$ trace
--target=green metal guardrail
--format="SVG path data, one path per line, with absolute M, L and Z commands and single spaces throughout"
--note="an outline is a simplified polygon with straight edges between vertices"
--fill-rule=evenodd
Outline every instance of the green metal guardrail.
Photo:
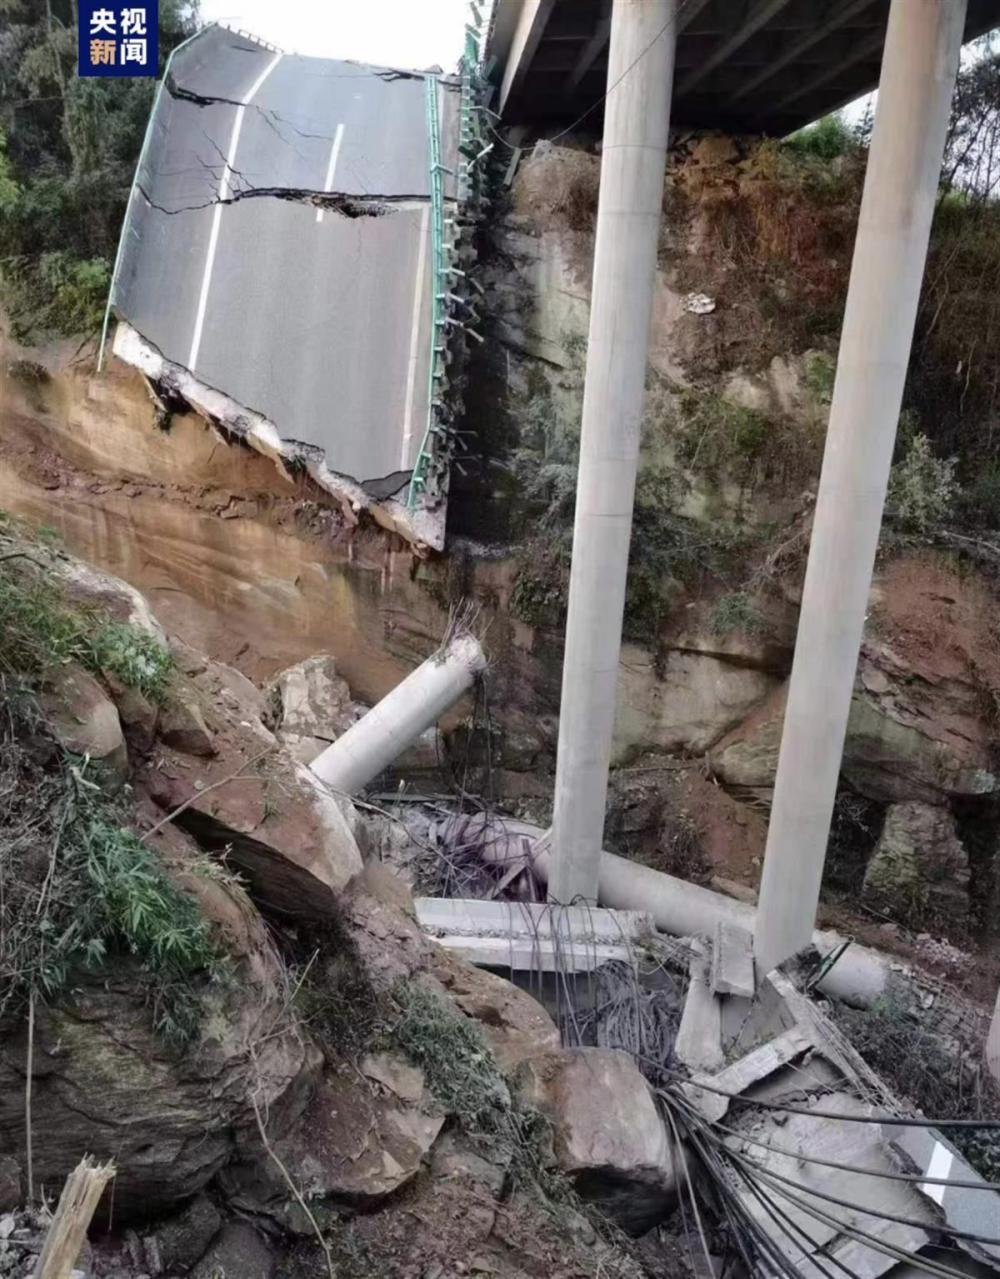
M 460 85 L 459 168 L 456 178 L 456 206 L 453 218 L 445 219 L 444 179 L 452 171 L 442 164 L 439 96 L 440 80 L 431 74 L 425 78 L 432 249 L 431 316 L 432 347 L 428 383 L 428 410 L 426 427 L 407 493 L 406 505 L 411 510 L 421 502 L 440 496 L 446 489 L 452 441 L 445 418 L 443 392 L 445 387 L 449 329 L 466 325 L 451 313 L 456 305 L 467 304 L 451 286 L 452 280 L 465 278 L 455 266 L 463 220 L 472 212 L 481 195 L 481 162 L 491 148 L 483 143 L 478 115 L 474 108 L 480 85 L 480 50 L 482 15 L 476 3 L 470 5 L 472 21 L 467 24 Z

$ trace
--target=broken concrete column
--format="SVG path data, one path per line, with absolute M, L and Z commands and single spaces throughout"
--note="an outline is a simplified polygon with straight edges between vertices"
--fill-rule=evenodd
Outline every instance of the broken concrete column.
M 332 745 L 311 763 L 311 770 L 332 788 L 346 794 L 354 794 L 374 779 L 466 693 L 486 668 L 486 659 L 478 640 L 469 632 L 460 632 L 429 658 Z

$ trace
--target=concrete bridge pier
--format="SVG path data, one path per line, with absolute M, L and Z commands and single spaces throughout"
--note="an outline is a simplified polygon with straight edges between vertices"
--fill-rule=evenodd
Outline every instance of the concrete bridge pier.
M 613 0 L 591 310 L 562 689 L 553 826 L 553 864 L 549 884 L 549 899 L 566 904 L 596 901 L 616 697 L 618 669 L 658 237 L 661 215 L 676 36 L 677 0 Z
M 812 936 L 851 699 L 913 333 L 966 14 L 966 0 L 892 0 L 875 121 L 858 228 L 784 724 L 755 931 L 755 953 L 759 970 L 765 972 L 805 946 Z

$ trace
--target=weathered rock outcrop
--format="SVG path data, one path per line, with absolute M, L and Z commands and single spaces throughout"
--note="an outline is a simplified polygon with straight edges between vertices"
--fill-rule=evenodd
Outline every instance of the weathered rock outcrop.
M 950 798 L 993 794 L 999 785 L 991 760 L 990 728 L 980 712 L 982 693 L 971 684 L 941 676 L 923 676 L 910 664 L 899 660 L 885 645 L 866 643 L 860 657 L 858 683 L 851 706 L 842 768 L 844 776 L 860 794 L 885 802 L 945 803 Z M 776 772 L 786 694 L 784 686 L 773 693 L 742 724 L 720 740 L 711 753 L 712 770 L 723 783 L 769 796 Z
M 255 1122 L 251 1097 L 283 1124 L 293 1120 L 304 1104 L 320 1057 L 288 1012 L 283 969 L 259 916 L 238 887 L 192 874 L 184 882 L 197 888 L 202 909 L 224 934 L 232 965 L 232 980 L 201 988 L 202 1026 L 197 1042 L 182 1052 L 167 1047 L 152 1025 L 147 983 L 123 956 L 91 976 L 80 975 L 72 997 L 55 1005 L 37 1004 L 34 1040 L 32 1127 L 35 1182 L 54 1191 L 84 1152 L 115 1161 L 118 1169 L 114 1191 L 115 1219 L 155 1213 L 198 1192 L 229 1160 Z M 23 1160 L 25 1133 L 24 1110 L 28 1028 L 23 1024 L 0 1043 L 0 1147 Z
M 272 1139 L 273 1150 L 306 1198 L 370 1208 L 414 1179 L 445 1122 L 445 1115 L 429 1095 L 422 1070 L 385 1051 L 328 1067 L 299 1123 Z M 221 1181 L 233 1205 L 250 1211 L 267 1213 L 293 1230 L 309 1233 L 309 1224 L 288 1194 L 288 1186 L 274 1163 L 262 1155 L 227 1169 Z
M 954 818 L 948 810 L 917 801 L 889 805 L 880 838 L 865 873 L 863 895 L 869 905 L 912 923 L 965 924 L 969 913 L 969 864 L 967 854 L 957 835 Z
M 523 1061 L 515 1079 L 525 1102 L 539 1110 L 552 1124 L 550 1158 L 571 1177 L 579 1193 L 596 1204 L 626 1229 L 638 1234 L 662 1219 L 676 1196 L 679 1159 L 661 1121 L 651 1091 L 631 1057 L 621 1052 L 596 1048 L 583 1048 L 548 1054 Z

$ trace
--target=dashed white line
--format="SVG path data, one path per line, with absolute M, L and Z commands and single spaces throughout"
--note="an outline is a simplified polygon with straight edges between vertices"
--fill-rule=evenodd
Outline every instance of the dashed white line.
M 422 211 L 419 234 L 420 238 L 412 314 L 410 347 L 409 351 L 402 440 L 400 458 L 400 469 L 405 470 L 410 468 L 409 456 L 413 430 L 414 401 L 419 360 L 420 334 L 429 233 L 430 207 L 425 203 Z M 429 357 L 433 360 L 434 354 L 432 349 Z M 434 336 L 432 332 L 431 341 L 433 346 Z
M 324 186 L 324 193 L 329 193 L 332 189 L 332 185 L 344 131 L 344 123 L 338 123 L 332 145 Z M 316 212 L 316 223 L 324 221 L 324 208 L 318 208 Z
M 217 200 L 214 211 L 193 334 L 187 368 L 194 372 L 198 359 L 220 228 L 223 204 L 231 196 L 231 181 L 237 148 L 246 109 L 282 56 L 280 52 L 275 54 L 249 90 L 236 110 L 225 163 L 219 185 Z
M 947 1179 L 951 1171 L 953 1162 L 953 1152 L 938 1140 L 934 1147 L 925 1175 L 931 1178 L 940 1179 Z M 943 1204 L 945 1193 L 947 1189 L 946 1185 L 922 1183 L 920 1187 L 923 1193 L 939 1205 Z

